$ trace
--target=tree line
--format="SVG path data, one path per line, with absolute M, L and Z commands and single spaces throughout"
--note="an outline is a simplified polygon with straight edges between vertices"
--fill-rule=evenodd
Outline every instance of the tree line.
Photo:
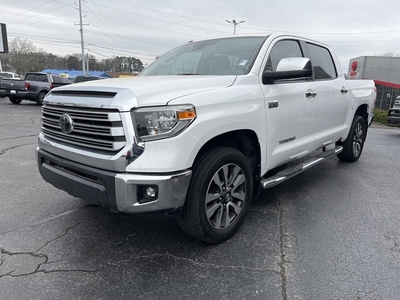
M 15 72 L 21 76 L 28 72 L 37 72 L 46 69 L 53 69 L 82 70 L 81 54 L 72 54 L 61 56 L 46 52 L 34 46 L 33 43 L 26 39 L 14 38 L 9 41 L 9 53 L 4 54 L 0 54 L 0 59 L 3 71 Z M 114 58 L 99 60 L 93 55 L 87 55 L 85 58 L 90 71 L 99 71 L 125 73 L 141 72 L 144 67 L 140 59 L 137 59 L 133 57 L 117 56 Z

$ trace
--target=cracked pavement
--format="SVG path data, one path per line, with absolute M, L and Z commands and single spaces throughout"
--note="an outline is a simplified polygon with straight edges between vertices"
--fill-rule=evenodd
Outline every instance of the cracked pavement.
M 19 105 L 10 105 L 7 99 L 0 99 L 0 169 L 0 287 L 1 299 L 253 299 L 396 299 L 400 293 L 400 209 L 399 160 L 393 159 L 400 149 L 400 130 L 371 128 L 360 162 L 348 164 L 332 159 L 274 188 L 264 191 L 254 199 L 247 218 L 238 233 L 228 241 L 217 245 L 204 244 L 185 235 L 174 220 L 163 215 L 140 215 L 130 216 L 113 213 L 86 203 L 52 187 L 43 181 L 38 173 L 34 154 L 40 125 L 40 107 L 26 101 Z

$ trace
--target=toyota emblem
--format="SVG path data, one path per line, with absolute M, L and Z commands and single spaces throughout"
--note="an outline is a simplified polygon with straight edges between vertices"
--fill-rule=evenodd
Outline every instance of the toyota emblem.
M 63 114 L 60 118 L 59 120 L 59 124 L 61 129 L 64 133 L 71 133 L 73 130 L 73 121 L 71 117 L 67 114 Z

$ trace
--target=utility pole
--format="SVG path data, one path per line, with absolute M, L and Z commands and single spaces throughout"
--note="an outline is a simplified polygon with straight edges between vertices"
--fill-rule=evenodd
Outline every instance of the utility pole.
M 116 75 L 115 62 L 115 58 L 113 54 L 113 71 L 115 77 Z
M 227 22 L 233 24 L 234 26 L 234 36 L 236 33 L 236 26 L 241 23 L 243 23 L 246 21 L 241 21 L 237 22 L 236 20 L 231 20 L 233 21 L 226 20 Z
M 89 63 L 90 59 L 89 60 L 89 55 L 87 52 L 86 56 L 87 54 L 87 70 L 86 68 L 87 72 L 87 75 L 89 75 L 89 71 L 90 71 L 89 67 Z
M 79 8 L 80 22 L 79 24 L 75 23 L 75 25 L 80 25 L 81 44 L 81 49 L 82 63 L 82 67 L 83 75 L 86 76 L 87 74 L 86 69 L 85 58 L 84 47 L 83 30 L 83 25 L 90 25 L 87 23 L 83 24 L 82 21 L 82 13 L 81 4 L 81 0 L 79 0 Z

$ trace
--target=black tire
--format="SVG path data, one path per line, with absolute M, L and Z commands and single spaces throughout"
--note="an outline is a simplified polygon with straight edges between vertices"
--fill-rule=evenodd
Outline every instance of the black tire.
M 182 229 L 191 236 L 202 241 L 210 243 L 218 243 L 228 239 L 234 235 L 244 220 L 250 205 L 253 185 L 253 179 L 251 165 L 244 155 L 236 149 L 224 147 L 218 147 L 210 150 L 196 163 L 193 169 L 193 173 L 186 201 L 181 219 L 178 221 Z
M 19 99 L 15 97 L 9 97 L 9 101 L 13 104 L 20 104 L 22 101 L 22 99 Z
M 343 151 L 338 154 L 337 156 L 340 160 L 350 162 L 354 162 L 358 160 L 361 155 L 366 137 L 366 125 L 364 119 L 360 116 L 355 116 L 352 123 L 348 136 L 345 141 L 336 143 L 342 146 L 343 146 Z
M 47 92 L 40 92 L 40 93 L 36 102 L 38 106 L 39 104 L 40 106 L 43 105 L 43 100 L 47 94 Z

